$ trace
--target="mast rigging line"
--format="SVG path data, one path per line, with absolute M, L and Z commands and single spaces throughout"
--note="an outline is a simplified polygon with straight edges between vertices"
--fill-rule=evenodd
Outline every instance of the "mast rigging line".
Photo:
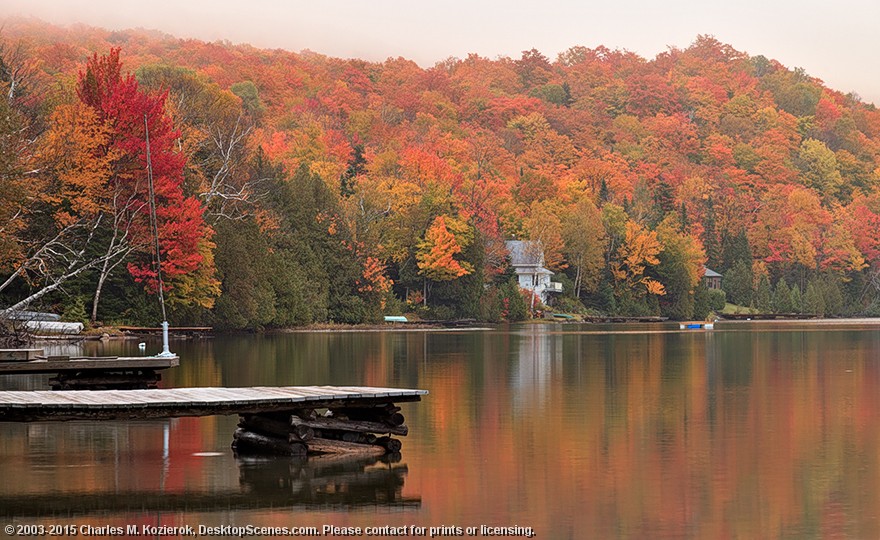
M 163 341 L 163 350 L 158 356 L 171 356 L 174 354 L 169 351 L 168 331 L 168 327 L 164 296 L 163 283 L 161 271 L 161 259 L 159 239 L 154 184 L 151 157 L 149 131 L 147 114 L 144 114 L 145 137 L 146 147 L 146 158 L 148 181 L 148 187 L 150 202 L 150 219 L 154 240 L 155 256 L 154 260 L 158 286 L 158 293 L 162 315 Z

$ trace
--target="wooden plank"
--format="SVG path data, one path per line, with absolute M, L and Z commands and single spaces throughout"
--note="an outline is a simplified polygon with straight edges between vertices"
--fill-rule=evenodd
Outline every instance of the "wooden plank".
M 210 332 L 214 329 L 209 326 L 194 326 L 190 327 L 169 327 L 169 333 L 182 332 Z M 121 331 L 126 332 L 163 332 L 163 327 L 149 327 L 127 326 L 120 326 L 116 327 Z
M 234 440 L 233 447 L 237 454 L 257 453 L 278 455 L 285 456 L 305 456 L 307 451 L 307 446 L 301 442 L 289 442 L 286 438 L 282 440 L 274 437 L 264 435 L 241 428 L 237 428 L 233 435 Z
M 38 356 L 42 356 L 44 353 L 44 349 L 0 349 L 0 361 L 12 361 L 16 362 L 21 361 L 28 361 L 36 359 Z
M 359 387 L 355 393 L 344 387 L 270 387 L 224 388 L 190 388 L 135 390 L 93 390 L 82 396 L 76 396 L 82 392 L 34 391 L 0 391 L 0 421 L 66 420 L 87 419 L 110 419 L 127 418 L 134 414 L 143 418 L 155 418 L 260 413 L 279 411 L 291 411 L 304 408 L 320 408 L 371 407 L 388 404 L 388 398 L 373 396 L 368 387 Z M 395 401 L 417 401 L 428 392 L 424 390 L 398 389 Z M 391 428 L 384 428 L 382 433 L 393 432 Z
M 301 425 L 309 427 L 313 429 L 325 430 L 348 431 L 360 433 L 369 433 L 380 434 L 389 433 L 404 436 L 408 435 L 408 429 L 406 425 L 396 426 L 391 426 L 377 422 L 349 420 L 345 420 L 334 418 L 319 418 L 311 420 L 305 420 L 294 416 L 291 419 L 291 425 Z
M 144 357 L 119 357 L 97 358 L 74 358 L 64 361 L 52 361 L 40 359 L 36 360 L 12 362 L 8 361 L 0 362 L 0 374 L 21 374 L 56 373 L 76 371 L 95 370 L 117 371 L 122 370 L 143 370 L 147 369 L 158 370 L 179 366 L 179 357 L 164 357 L 146 356 Z
M 318 438 L 314 438 L 307 443 L 309 453 L 330 454 L 343 454 L 352 455 L 375 456 L 386 454 L 385 448 L 375 445 L 364 444 Z
M 282 404 L 295 404 L 312 401 L 343 401 L 357 399 L 373 399 L 369 394 L 351 394 L 341 393 L 329 398 L 324 394 L 315 397 L 303 398 L 298 387 L 274 388 L 271 394 L 264 388 L 221 389 L 226 391 L 223 396 L 218 395 L 211 398 L 211 392 L 217 390 L 216 388 L 191 388 L 145 391 L 134 390 L 128 391 L 95 391 L 93 395 L 103 397 L 103 403 L 115 405 L 128 401 L 135 397 L 153 404 L 183 405 L 191 403 L 207 402 L 224 403 L 230 401 L 275 403 Z M 50 406 L 54 404 L 68 402 L 71 398 L 64 394 L 48 391 L 0 391 L 0 396 L 11 398 L 11 401 L 25 405 Z M 421 390 L 409 390 L 404 394 L 412 397 L 424 395 L 428 392 Z

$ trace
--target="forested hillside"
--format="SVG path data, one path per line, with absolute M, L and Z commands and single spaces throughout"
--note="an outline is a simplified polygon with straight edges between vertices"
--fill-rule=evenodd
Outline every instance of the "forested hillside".
M 40 307 L 62 311 L 68 318 L 120 323 L 157 321 L 154 231 L 158 233 L 166 295 L 172 321 L 232 328 L 267 328 L 327 321 L 357 323 L 412 309 L 432 318 L 468 317 L 493 320 L 524 318 L 526 303 L 512 281 L 503 241 L 511 238 L 541 241 L 547 266 L 565 286 L 557 309 L 614 314 L 704 318 L 715 298 L 701 283 L 704 265 L 722 274 L 728 301 L 766 311 L 880 315 L 880 113 L 870 104 L 828 88 L 807 74 L 700 35 L 686 50 L 671 49 L 650 60 L 625 51 L 575 46 L 553 59 L 531 49 L 518 58 L 451 58 L 425 69 L 402 57 L 378 63 L 175 38 L 141 30 L 113 32 L 84 27 L 61 28 L 29 20 L 8 20 L 0 36 L 0 86 L 0 308 Z M 149 173 L 155 183 L 156 227 L 150 221 Z

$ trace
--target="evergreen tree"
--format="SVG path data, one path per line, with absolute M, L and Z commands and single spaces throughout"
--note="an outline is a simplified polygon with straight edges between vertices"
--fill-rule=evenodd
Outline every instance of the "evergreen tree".
M 790 303 L 791 309 L 793 313 L 804 313 L 803 296 L 799 288 L 796 283 L 792 287 L 790 291 Z
M 614 293 L 613 288 L 608 279 L 603 279 L 598 288 L 597 295 L 599 302 L 599 308 L 609 315 L 617 315 L 620 313 Z
M 668 214 L 675 209 L 674 202 L 674 195 L 671 186 L 665 180 L 661 180 L 655 187 L 653 191 L 654 221 L 658 223 Z
M 740 230 L 736 235 L 725 235 L 722 239 L 722 251 L 720 268 L 724 270 L 728 270 L 734 267 L 737 263 L 742 262 L 746 263 L 750 269 L 753 259 L 752 253 L 745 230 Z
M 509 280 L 500 287 L 502 308 L 502 317 L 511 322 L 521 321 L 528 318 L 529 308 L 522 294 L 518 283 L 514 280 Z
M 221 294 L 215 304 L 214 314 L 216 319 L 215 326 L 224 329 L 256 329 L 272 324 L 276 318 L 275 295 L 269 280 L 271 274 L 279 271 L 275 267 L 270 272 L 269 247 L 265 236 L 261 235 L 257 224 L 249 219 L 240 221 L 220 221 L 216 227 L 216 237 L 218 246 L 215 253 L 215 260 L 222 285 Z
M 773 310 L 773 306 L 771 288 L 769 280 L 766 275 L 762 275 L 759 281 L 755 298 L 756 307 L 760 313 L 771 313 Z
M 815 280 L 811 280 L 808 284 L 804 298 L 804 312 L 810 314 L 821 316 L 825 316 L 825 302 L 823 297 L 821 284 Z
M 844 311 L 844 302 L 843 295 L 838 280 L 835 276 L 829 275 L 822 281 L 822 294 L 825 307 L 825 313 L 828 315 L 842 315 Z
M 355 193 L 356 183 L 357 177 L 365 173 L 367 161 L 363 154 L 364 150 L 363 144 L 355 144 L 353 147 L 353 155 L 349 163 L 347 168 L 340 177 L 340 196 L 345 197 L 349 197 Z
M 722 263 L 721 248 L 718 241 L 716 227 L 715 211 L 711 195 L 705 202 L 705 214 L 703 222 L 704 232 L 702 239 L 707 258 L 707 265 L 712 268 L 721 268 Z M 684 212 L 684 204 L 682 206 Z
M 354 252 L 351 234 L 339 216 L 337 197 L 319 176 L 312 174 L 304 164 L 289 181 L 280 180 L 272 191 L 275 210 L 282 220 L 275 242 L 276 263 L 289 274 L 299 276 L 296 286 L 300 286 L 301 294 L 294 290 L 290 280 L 275 281 L 278 287 L 285 287 L 288 296 L 287 308 L 279 313 L 280 320 L 290 320 L 283 315 L 285 311 L 293 314 L 301 307 L 309 311 L 311 322 L 327 320 L 343 323 L 364 323 L 371 313 L 377 313 L 362 298 L 359 291 L 363 270 Z M 302 321 L 302 316 L 292 317 L 297 322 Z
M 776 313 L 788 313 L 792 312 L 791 296 L 791 292 L 783 276 L 777 282 L 773 296 L 773 307 Z
M 608 187 L 604 176 L 601 181 L 599 193 L 599 199 L 602 204 L 610 201 L 610 196 Z
M 694 290 L 693 298 L 694 298 L 693 318 L 697 320 L 705 320 L 709 315 L 711 311 L 709 292 L 708 288 L 701 282 Z
M 752 288 L 753 280 L 753 276 L 751 264 L 744 261 L 739 261 L 724 274 L 723 283 L 723 287 L 728 296 L 728 300 L 732 303 L 745 306 L 750 305 L 753 299 L 753 292 Z
M 687 208 L 684 202 L 682 202 L 679 209 L 680 227 L 680 231 L 683 233 L 687 232 L 688 228 L 690 227 L 690 223 L 689 218 L 687 212 Z

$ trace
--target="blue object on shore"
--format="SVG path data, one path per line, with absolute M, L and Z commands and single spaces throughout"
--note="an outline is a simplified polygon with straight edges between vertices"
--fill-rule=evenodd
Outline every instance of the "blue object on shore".
M 689 329 L 694 329 L 701 330 L 699 329 L 711 330 L 715 327 L 713 322 L 691 322 L 689 323 L 680 323 L 678 327 L 682 330 Z
M 385 316 L 384 319 L 385 322 L 404 322 L 402 323 L 408 322 L 407 318 L 404 316 Z

